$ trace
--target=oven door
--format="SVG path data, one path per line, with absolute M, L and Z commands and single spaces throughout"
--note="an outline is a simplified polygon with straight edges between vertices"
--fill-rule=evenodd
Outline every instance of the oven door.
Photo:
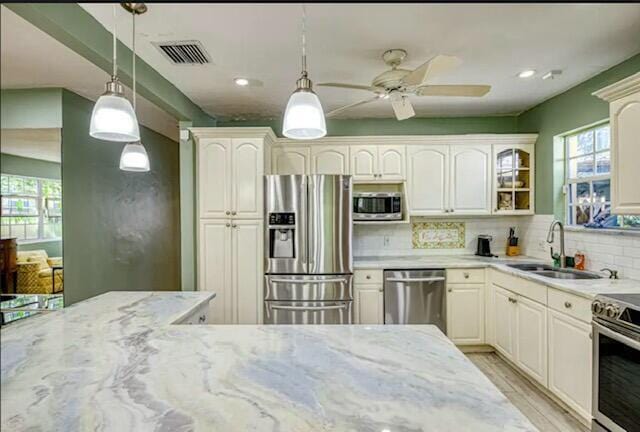
M 264 301 L 265 308 L 264 319 L 265 324 L 352 324 L 352 301 Z
M 627 329 L 616 326 L 613 330 L 610 323 L 606 326 L 594 321 L 593 326 L 594 359 L 593 364 L 593 414 L 595 421 L 612 432 L 639 431 L 640 425 L 640 337 Z M 598 430 L 596 425 L 593 430 Z

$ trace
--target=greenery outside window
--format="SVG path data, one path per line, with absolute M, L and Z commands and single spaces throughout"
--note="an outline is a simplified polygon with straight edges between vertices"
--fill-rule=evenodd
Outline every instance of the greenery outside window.
M 611 201 L 610 128 L 608 124 L 593 127 L 565 136 L 567 203 L 567 221 L 568 225 L 596 228 L 640 228 L 640 216 L 610 215 Z
M 62 219 L 61 180 L 47 179 L 2 174 L 0 178 L 1 210 L 1 238 L 8 238 L 15 237 L 22 242 L 55 239 L 62 238 Z

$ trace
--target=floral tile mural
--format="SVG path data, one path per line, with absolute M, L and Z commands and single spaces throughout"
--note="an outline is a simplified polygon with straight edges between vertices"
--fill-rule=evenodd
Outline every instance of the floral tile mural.
M 465 222 L 412 222 L 412 245 L 414 249 L 456 249 L 465 248 Z

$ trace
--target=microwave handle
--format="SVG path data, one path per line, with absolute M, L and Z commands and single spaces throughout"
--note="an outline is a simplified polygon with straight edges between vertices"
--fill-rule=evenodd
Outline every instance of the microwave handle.
M 640 351 L 640 341 L 635 340 L 620 333 L 613 331 L 606 327 L 594 321 L 593 326 L 597 332 L 617 341 L 633 348 Z

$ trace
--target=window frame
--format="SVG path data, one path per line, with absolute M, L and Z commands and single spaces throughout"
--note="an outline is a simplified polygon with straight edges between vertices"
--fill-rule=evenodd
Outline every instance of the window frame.
M 29 225 L 37 225 L 37 238 L 18 238 L 17 243 L 22 244 L 36 243 L 61 240 L 62 236 L 52 237 L 44 237 L 46 221 L 46 214 L 47 210 L 45 204 L 46 199 L 53 199 L 59 201 L 61 206 L 62 200 L 62 183 L 61 179 L 50 178 L 20 175 L 5 173 L 0 173 L 1 176 L 12 178 L 18 178 L 32 180 L 36 181 L 37 191 L 35 195 L 20 193 L 16 193 L 0 194 L 1 198 L 20 198 L 35 199 L 36 203 L 37 215 L 5 215 L 0 207 L 0 215 L 2 219 L 12 217 L 36 218 L 37 222 L 33 224 L 20 224 L 25 227 Z M 51 181 L 60 183 L 60 195 L 53 197 L 44 196 L 43 187 L 43 181 Z M 49 216 L 52 218 L 59 218 L 61 223 L 62 213 L 58 216 Z M 10 229 L 9 237 L 17 237 Z M 23 235 L 26 235 L 26 227 Z M 3 225 L 0 220 L 0 225 Z M 11 226 L 9 223 L 7 226 Z

